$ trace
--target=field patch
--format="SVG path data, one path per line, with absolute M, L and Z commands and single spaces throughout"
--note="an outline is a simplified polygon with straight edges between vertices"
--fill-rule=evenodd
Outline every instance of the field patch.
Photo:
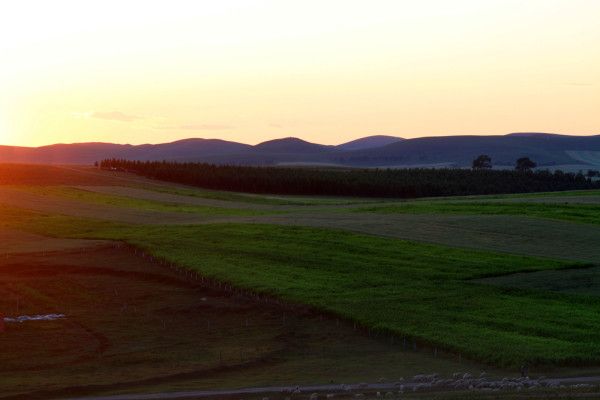
M 365 236 L 331 230 L 260 225 L 208 225 L 200 227 L 185 227 L 175 230 L 146 230 L 141 237 L 135 232 L 126 233 L 126 240 L 146 248 L 159 256 L 210 276 L 242 287 L 274 294 L 293 302 L 308 304 L 353 320 L 381 331 L 388 331 L 436 344 L 471 357 L 491 363 L 514 365 L 524 361 L 535 363 L 590 363 L 600 361 L 600 347 L 595 344 L 600 325 L 593 316 L 600 311 L 600 304 L 575 297 L 553 297 L 474 284 L 470 280 L 487 276 L 516 272 L 562 268 L 568 264 L 548 260 L 472 251 Z M 566 311 L 570 314 L 569 321 L 561 317 Z
M 40 165 L 8 164 L 0 163 L 0 185 L 30 185 L 34 186 L 57 185 L 104 185 L 119 184 L 120 180 L 110 173 L 98 173 L 98 169 L 89 167 L 73 167 L 49 165 Z
M 204 204 L 192 204 L 174 201 L 177 199 L 154 198 L 147 196 L 147 191 L 130 188 L 122 188 L 117 187 L 111 190 L 96 190 L 91 187 L 71 187 L 53 186 L 51 187 L 20 189 L 35 193 L 45 198 L 49 196 L 59 197 L 80 202 L 149 211 L 188 213 L 214 216 L 225 215 L 254 215 L 263 213 L 258 210 L 243 210 L 230 207 L 227 208 Z M 103 186 L 100 188 L 107 188 Z
M 349 231 L 375 235 L 463 248 L 479 249 L 491 251 L 576 261 L 593 262 L 600 260 L 600 226 L 592 224 L 582 224 L 565 221 L 507 215 L 404 214 L 336 213 L 306 213 L 251 217 L 247 222 L 343 229 Z
M 542 202 L 528 202 L 474 201 L 435 201 L 416 201 L 397 203 L 390 205 L 372 206 L 356 208 L 352 211 L 361 212 L 391 214 L 397 213 L 412 214 L 456 214 L 479 215 L 522 215 L 532 217 L 554 219 L 593 224 L 600 224 L 600 204 L 593 203 L 589 204 L 571 204 L 567 201 L 550 204 Z
M 212 209 L 233 209 L 259 211 L 269 210 L 270 212 L 283 208 L 279 205 L 267 204 L 233 200 L 229 200 L 214 198 L 210 198 L 209 191 L 196 193 L 193 189 L 188 191 L 175 188 L 167 189 L 166 187 L 145 189 L 133 187 L 117 186 L 78 186 L 74 188 L 89 193 L 95 193 L 109 197 L 118 197 L 122 199 L 130 199 L 147 204 L 147 202 L 153 203 L 166 204 L 173 206 L 186 206 L 191 210 L 202 207 Z M 231 199 L 237 199 L 233 195 Z
M 508 289 L 473 283 L 474 279 L 520 272 L 558 269 L 579 264 L 417 243 L 328 229 L 252 224 L 207 224 L 191 226 L 130 226 L 61 217 L 42 219 L 35 217 L 21 224 L 40 233 L 46 232 L 56 236 L 124 240 L 145 249 L 158 257 L 238 287 L 270 294 L 294 303 L 306 304 L 351 320 L 380 332 L 387 332 L 435 345 L 491 364 L 516 365 L 524 361 L 542 364 L 590 364 L 600 360 L 600 338 L 600 322 L 594 317 L 600 310 L 600 304 L 577 296 L 533 293 L 525 290 Z M 571 316 L 567 321 L 562 317 L 566 312 Z
M 37 252 L 42 253 L 50 253 L 58 251 L 92 247 L 105 245 L 106 242 L 98 240 L 86 240 L 74 239 L 52 238 L 23 231 L 0 226 L 0 257 L 7 257 L 12 254 Z M 0 217 L 4 216 L 0 211 Z
M 181 185 L 164 183 L 160 185 L 145 186 L 144 189 L 150 190 L 159 193 L 164 193 L 173 195 L 225 202 L 241 207 L 241 204 L 246 204 L 262 206 L 303 206 L 326 205 L 339 205 L 362 204 L 377 201 L 371 198 L 349 197 L 304 196 L 284 195 L 263 195 L 247 193 L 222 191 L 204 189 Z
M 179 224 L 200 223 L 221 218 L 250 216 L 260 214 L 260 211 L 232 209 L 197 206 L 185 206 L 146 201 L 99 194 L 67 187 L 24 187 L 0 186 L 0 205 L 57 215 L 109 220 L 125 223 L 142 224 Z
M 479 372 L 484 366 L 458 359 L 453 355 L 420 347 L 414 352 L 412 342 L 405 346 L 400 342 L 391 343 L 388 338 L 376 339 L 342 321 L 325 318 L 304 308 L 292 310 L 243 295 L 236 295 L 205 287 L 187 271 L 180 272 L 161 266 L 131 249 L 113 244 L 101 247 L 56 252 L 50 257 L 41 253 L 16 255 L 0 259 L 0 313 L 8 318 L 64 313 L 64 318 L 6 324 L 6 332 L 0 332 L 0 368 L 2 396 L 21 394 L 26 398 L 62 398 L 99 392 L 110 393 L 145 391 L 151 386 L 157 390 L 190 389 L 260 385 L 374 381 L 382 377 L 398 378 L 424 372 L 437 372 L 448 376 L 455 371 Z
M 477 280 L 477 282 L 491 285 L 524 289 L 541 290 L 595 296 L 600 296 L 600 267 L 591 267 L 589 268 L 576 268 L 547 271 L 541 271 L 522 273 L 518 273 L 487 278 Z
M 564 196 L 549 196 L 531 197 L 509 198 L 501 200 L 502 202 L 525 203 L 534 203 L 557 204 L 596 204 L 600 205 L 600 193 L 593 191 L 597 194 L 591 194 Z

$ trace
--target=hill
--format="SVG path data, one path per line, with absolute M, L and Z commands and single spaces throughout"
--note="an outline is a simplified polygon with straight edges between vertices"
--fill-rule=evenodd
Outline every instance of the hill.
M 202 157 L 218 156 L 225 154 L 234 154 L 248 152 L 253 147 L 245 144 L 214 139 L 186 139 L 169 143 L 160 144 L 128 145 L 105 143 L 94 143 L 58 144 L 34 148 L 26 147 L 0 146 L 0 162 L 11 163 L 72 164 L 91 164 L 104 158 L 120 158 L 140 160 L 166 160 L 189 161 L 197 160 Z
M 333 146 L 329 146 L 307 142 L 301 139 L 293 137 L 289 137 L 287 138 L 277 139 L 263 142 L 253 147 L 254 149 L 264 153 L 287 154 L 313 154 L 327 152 L 333 150 Z
M 380 147 L 403 140 L 403 138 L 393 136 L 381 135 L 374 135 L 361 138 L 338 145 L 336 148 L 343 151 L 347 151 L 360 150 Z
M 407 139 L 380 135 L 366 137 L 335 146 L 318 144 L 291 137 L 267 141 L 253 146 L 241 143 L 214 139 L 188 139 L 162 144 L 127 145 L 100 143 L 59 144 L 35 148 L 0 146 L 0 162 L 59 164 L 91 164 L 99 160 L 110 158 L 149 161 L 183 161 L 241 165 L 281 165 L 290 164 L 337 165 L 347 167 L 433 167 L 437 166 L 468 167 L 476 156 L 483 154 L 490 155 L 495 166 L 512 166 L 517 158 L 527 156 L 537 162 L 540 167 L 577 169 L 600 168 L 600 136 L 574 136 L 543 133 L 513 133 L 508 135 L 484 136 L 450 136 Z
M 430 137 L 411 139 L 396 142 L 382 147 L 336 154 L 331 161 L 342 164 L 358 166 L 423 165 L 447 163 L 458 167 L 469 166 L 474 157 L 480 154 L 487 154 L 491 156 L 494 165 L 513 165 L 517 158 L 527 156 L 534 160 L 541 166 L 553 166 L 567 164 L 584 164 L 572 156 L 578 152 L 600 151 L 600 136 L 575 136 L 544 134 L 510 134 L 502 136 L 458 136 Z

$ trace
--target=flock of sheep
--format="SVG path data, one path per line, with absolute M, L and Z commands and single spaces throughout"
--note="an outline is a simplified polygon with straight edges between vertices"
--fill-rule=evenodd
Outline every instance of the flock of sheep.
M 496 379 L 487 377 L 486 373 L 482 372 L 478 377 L 468 373 L 454 373 L 450 378 L 442 378 L 438 374 L 422 375 L 416 375 L 406 380 L 402 378 L 393 383 L 385 383 L 385 379 L 380 379 L 378 384 L 363 383 L 356 385 L 340 385 L 337 394 L 313 393 L 309 395 L 309 400 L 331 399 L 337 396 L 342 397 L 352 397 L 356 399 L 374 398 L 379 399 L 396 399 L 406 393 L 422 391 L 444 391 L 448 390 L 467 391 L 515 391 L 547 389 L 554 390 L 558 389 L 571 390 L 598 390 L 598 386 L 587 383 L 580 383 L 568 385 L 560 384 L 558 380 L 549 379 L 542 377 L 533 379 L 528 377 L 508 378 Z M 305 394 L 301 387 L 296 387 L 290 394 Z M 291 397 L 286 397 L 285 400 L 291 400 Z M 269 400 L 266 396 L 263 400 Z M 369 394 L 360 393 L 361 391 Z

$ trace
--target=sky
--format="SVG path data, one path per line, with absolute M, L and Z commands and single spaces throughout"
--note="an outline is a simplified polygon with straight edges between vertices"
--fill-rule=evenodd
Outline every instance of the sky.
M 0 144 L 31 146 L 71 142 L 161 143 L 190 137 L 217 138 L 253 144 L 275 138 L 293 136 L 325 144 L 337 144 L 363 136 L 379 134 L 412 137 L 464 134 L 497 134 L 530 131 L 588 135 L 600 133 L 600 0 L 364 0 L 301 0 L 137 1 L 132 0 L 38 1 L 22 0 L 2 3 L 0 11 Z

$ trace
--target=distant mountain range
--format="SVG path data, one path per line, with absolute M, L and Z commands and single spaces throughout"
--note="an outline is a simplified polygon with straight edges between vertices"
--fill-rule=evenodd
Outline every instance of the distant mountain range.
M 260 165 L 321 165 L 363 167 L 434 167 L 438 166 L 459 167 L 469 166 L 474 158 L 481 154 L 489 154 L 495 166 L 512 166 L 517 158 L 526 156 L 537 162 L 539 166 L 552 168 L 563 166 L 575 169 L 600 167 L 600 136 L 575 136 L 544 133 L 513 133 L 508 135 L 486 136 L 450 136 L 407 139 L 381 135 L 365 137 L 335 146 L 312 143 L 296 138 L 285 138 L 267 141 L 253 146 L 245 144 L 215 139 L 187 139 L 165 144 L 126 145 L 102 143 L 59 144 L 34 148 L 28 147 L 0 146 L 0 162 L 60 164 L 90 164 L 106 158 L 119 158 L 135 160 L 157 160 L 206 162 L 221 164 Z

